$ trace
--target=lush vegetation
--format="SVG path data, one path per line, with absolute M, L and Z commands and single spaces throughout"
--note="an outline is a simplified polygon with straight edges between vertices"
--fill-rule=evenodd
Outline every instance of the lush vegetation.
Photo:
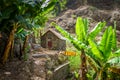
M 77 55 L 68 57 L 68 60 L 70 60 L 70 66 L 72 66 L 71 71 L 76 70 L 74 71 L 75 77 L 76 79 L 85 80 L 119 80 L 120 78 L 118 75 L 120 75 L 120 69 L 117 67 L 120 67 L 120 50 L 118 44 L 117 46 L 116 31 L 116 23 L 114 23 L 114 27 L 108 25 L 106 29 L 106 22 L 99 22 L 90 32 L 89 25 L 90 24 L 88 19 L 84 19 L 80 17 L 78 17 L 76 22 L 75 31 L 76 35 L 74 37 L 62 28 L 56 24 L 54 22 L 53 24 L 60 33 L 70 41 L 77 50 Z M 26 61 L 27 56 L 26 54 L 29 47 L 27 43 L 29 36 L 29 35 L 34 33 L 35 37 L 39 34 L 40 30 L 40 28 L 45 26 L 45 23 L 48 19 L 50 15 L 55 15 L 53 16 L 59 15 L 60 11 L 61 11 L 66 7 L 64 6 L 67 2 L 72 0 L 48 0 L 50 1 L 42 0 L 9 0 L 11 1 L 5 0 L 1 0 L 0 3 L 0 32 L 3 32 L 8 36 L 5 48 L 2 56 L 0 56 L 0 59 L 3 64 L 7 61 L 9 56 L 13 57 L 15 55 L 13 50 L 15 44 L 20 45 L 20 55 L 19 53 L 20 60 L 22 56 Z M 87 0 L 82 1 L 86 4 Z M 114 0 L 115 2 L 119 2 L 119 0 Z M 17 43 L 15 43 L 15 39 Z
M 80 76 L 83 76 L 79 78 L 82 80 L 86 80 L 87 78 L 87 77 L 92 80 L 103 80 L 112 79 L 114 78 L 109 75 L 113 73 L 112 72 L 116 73 L 120 74 L 118 73 L 116 65 L 118 65 L 119 64 L 120 50 L 117 45 L 116 34 L 116 26 L 114 23 L 114 29 L 112 26 L 108 26 L 107 29 L 104 28 L 106 23 L 104 22 L 99 22 L 92 31 L 89 31 L 89 26 L 88 28 L 89 22 L 87 19 L 83 19 L 79 17 L 77 18 L 76 27 L 76 38 L 73 37 L 66 31 L 59 26 L 55 24 L 53 24 L 56 28 L 57 30 L 61 32 L 61 34 L 65 36 L 74 46 L 76 48 L 80 51 L 81 51 L 81 68 L 80 68 L 82 73 L 80 73 Z M 93 77 L 88 77 L 87 67 L 86 62 L 88 62 L 90 66 L 94 69 L 93 75 L 88 75 Z M 97 36 L 103 29 L 105 29 L 104 33 L 100 36 L 98 36 L 102 38 L 100 40 L 96 40 Z
M 12 0 L 10 1 L 6 0 L 2 0 L 0 4 L 0 26 L 1 24 L 0 30 L 6 32 L 10 32 L 10 29 L 11 31 L 13 26 L 11 25 L 14 23 L 20 23 L 20 25 L 18 29 L 18 31 L 20 30 L 22 31 L 23 30 L 24 32 L 23 28 L 25 29 L 29 29 L 31 30 L 32 28 L 39 27 L 44 25 L 46 20 L 47 20 L 47 14 L 55 7 L 56 1 L 57 0 L 52 0 L 48 2 L 46 2 L 46 0 L 39 1 L 35 0 L 36 1 L 30 0 Z M 22 30 L 21 29 L 22 27 Z
M 27 47 L 25 42 L 28 42 L 25 40 L 28 40 L 27 37 L 28 39 L 27 35 L 35 33 L 35 36 L 37 31 L 40 31 L 36 28 L 43 27 L 45 26 L 45 22 L 46 22 L 50 14 L 51 16 L 52 12 L 56 12 L 54 10 L 58 11 L 59 13 L 61 9 L 60 8 L 65 4 L 60 4 L 62 3 L 58 0 L 52 0 L 48 1 L 44 0 L 13 0 L 7 1 L 9 0 L 1 0 L 0 5 L 0 32 L 3 32 L 9 36 L 8 39 L 7 44 L 4 51 L 2 58 L 2 62 L 5 63 L 9 55 L 9 52 L 13 53 L 14 39 L 18 40 L 22 40 L 20 42 L 24 43 L 23 44 L 22 50 L 21 53 L 24 53 L 25 51 L 25 49 L 23 48 Z M 20 45 L 20 44 L 21 43 L 17 44 Z M 57 12 L 56 14 L 58 14 Z M 10 51 L 11 50 L 13 51 Z

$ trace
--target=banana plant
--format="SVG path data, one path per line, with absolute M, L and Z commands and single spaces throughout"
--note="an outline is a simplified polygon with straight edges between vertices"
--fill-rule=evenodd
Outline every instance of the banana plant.
M 94 58 L 94 55 L 93 55 L 88 53 L 89 51 L 89 45 L 88 40 L 89 38 L 93 40 L 95 40 L 96 37 L 106 24 L 105 22 L 99 22 L 90 33 L 89 30 L 89 23 L 88 19 L 83 19 L 80 17 L 78 17 L 76 22 L 76 26 L 75 30 L 76 32 L 76 36 L 75 38 L 72 36 L 66 31 L 62 28 L 56 24 L 55 23 L 53 24 L 58 31 L 71 42 L 74 46 L 76 48 L 80 51 L 81 51 L 81 57 L 80 55 L 81 59 L 81 62 L 82 60 L 81 65 L 81 70 L 80 77 L 81 75 L 80 79 L 83 80 L 87 80 L 86 74 L 87 74 L 86 59 L 86 54 L 89 55 L 89 56 Z M 98 57 L 101 57 L 97 52 L 97 54 L 95 54 L 95 55 L 99 55 Z
M 94 42 L 90 37 L 88 40 L 89 44 L 91 48 L 90 50 L 92 51 L 91 54 L 94 55 L 94 58 L 92 58 L 94 61 L 97 60 L 96 64 L 100 66 L 96 68 L 98 69 L 97 70 L 96 73 L 95 73 L 97 77 L 96 76 L 96 80 L 106 80 L 108 76 L 107 72 L 108 73 L 110 71 L 118 73 L 117 71 L 113 71 L 112 65 L 110 64 L 120 64 L 119 60 L 120 58 L 120 49 L 117 48 L 117 44 L 116 33 L 116 25 L 115 25 L 113 30 L 112 26 L 109 26 L 105 31 L 103 34 L 102 39 L 101 37 L 100 43 L 96 42 Z M 119 73 L 120 75 L 120 72 Z
M 54 8 L 57 1 L 55 0 L 9 0 L 11 1 L 7 0 L 0 0 L 0 31 L 6 33 L 8 35 L 13 31 L 11 30 L 15 27 L 11 24 L 18 23 L 20 24 L 19 28 L 16 28 L 17 32 L 16 30 L 15 33 L 14 33 L 16 37 L 22 39 L 20 40 L 24 40 L 27 34 L 31 33 L 32 32 L 33 32 L 32 28 L 37 28 L 45 25 L 45 23 L 48 19 L 49 18 L 48 14 L 50 14 L 50 12 L 54 11 Z M 5 58 L 3 62 L 7 61 L 7 57 L 5 55 L 4 58 Z M 7 55 L 8 53 L 10 51 L 7 51 Z M 7 46 L 7 41 L 6 44 Z M 14 40 L 13 38 L 12 40 Z

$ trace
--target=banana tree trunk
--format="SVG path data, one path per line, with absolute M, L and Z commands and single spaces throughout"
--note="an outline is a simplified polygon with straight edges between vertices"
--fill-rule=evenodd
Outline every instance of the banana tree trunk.
M 2 58 L 2 62 L 3 64 L 7 61 L 10 51 L 14 37 L 14 32 L 13 29 L 9 36 L 9 38 L 7 42 L 7 44 L 5 48 L 3 57 Z
M 87 75 L 87 69 L 86 60 L 86 56 L 84 50 L 82 48 L 81 53 L 81 57 L 80 55 L 81 59 L 81 68 L 80 72 L 81 70 L 80 76 L 80 80 L 87 80 L 86 73 Z
M 14 23 L 13 26 L 12 32 L 11 30 L 7 43 L 7 44 L 5 48 L 4 53 L 2 58 L 2 62 L 3 64 L 7 61 L 11 48 L 13 47 L 14 37 L 15 32 L 19 26 L 18 23 Z
M 26 53 L 25 52 L 26 48 L 27 48 L 29 35 L 27 35 L 24 42 L 22 50 L 22 55 Z
M 13 55 L 14 51 L 13 52 L 14 48 L 14 38 L 11 45 L 11 50 L 10 54 L 11 52 L 10 57 L 13 58 L 14 57 L 14 53 Z
M 105 70 L 103 69 L 105 68 L 101 68 L 99 71 L 95 80 L 107 80 L 103 78 L 105 77 L 104 76 L 107 78 L 107 75 L 104 75 L 103 74 Z

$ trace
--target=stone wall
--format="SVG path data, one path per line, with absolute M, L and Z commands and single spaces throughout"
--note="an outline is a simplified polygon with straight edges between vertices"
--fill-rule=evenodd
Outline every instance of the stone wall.
M 68 76 L 69 72 L 69 62 L 65 63 L 61 65 L 60 65 L 56 68 L 54 70 L 51 78 L 47 79 L 48 80 L 66 80 L 64 79 Z
M 66 41 L 59 38 L 53 33 L 49 31 L 48 32 L 44 34 L 41 38 L 41 46 L 45 48 L 47 48 L 53 50 L 65 50 L 66 48 Z M 48 40 L 50 40 L 52 44 L 50 48 L 48 45 Z

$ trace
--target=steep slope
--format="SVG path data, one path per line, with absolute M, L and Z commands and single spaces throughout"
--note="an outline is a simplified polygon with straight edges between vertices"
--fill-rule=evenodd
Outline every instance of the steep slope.
M 119 6 L 116 5 L 118 4 L 114 5 L 108 6 L 112 3 L 111 0 L 109 4 L 102 4 L 101 2 L 101 7 L 102 5 L 101 9 L 100 6 L 94 6 L 93 2 L 92 4 L 88 3 L 91 5 L 79 5 L 79 6 L 78 8 L 78 4 L 76 4 L 77 8 L 74 9 L 69 7 L 66 11 L 62 13 L 58 16 L 55 18 L 51 19 L 48 21 L 48 25 L 47 25 L 48 27 L 51 22 L 55 22 L 62 27 L 68 31 L 74 33 L 75 27 L 76 18 L 79 17 L 88 18 L 90 21 L 90 28 L 93 28 L 96 24 L 97 23 L 100 21 L 105 21 L 107 22 L 107 26 L 111 25 L 113 26 L 115 20 L 117 24 L 117 31 L 118 29 L 117 34 L 118 34 L 117 37 L 119 37 L 120 31 L 119 33 L 120 29 L 120 10 Z M 75 6 L 75 5 L 71 5 L 74 6 Z

